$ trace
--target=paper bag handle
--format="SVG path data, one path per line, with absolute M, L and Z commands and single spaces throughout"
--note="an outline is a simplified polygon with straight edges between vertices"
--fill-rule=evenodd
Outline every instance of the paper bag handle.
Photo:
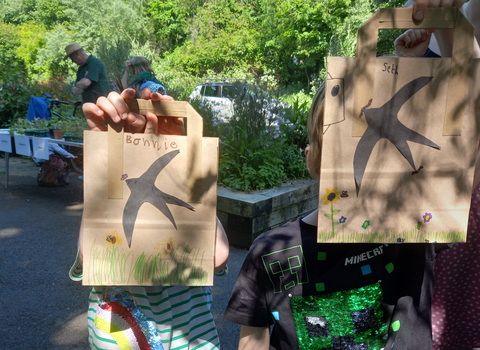
M 461 135 L 462 121 L 465 104 L 462 100 L 465 96 L 465 92 L 469 90 L 470 72 L 473 53 L 474 28 L 458 8 L 429 8 L 423 21 L 419 22 L 412 20 L 412 8 L 385 8 L 377 11 L 358 31 L 355 75 L 354 108 L 354 115 L 360 115 L 362 108 L 366 106 L 373 97 L 378 29 L 408 29 L 412 28 L 435 29 L 454 29 L 453 46 L 450 75 L 447 96 L 443 135 Z M 365 119 L 353 118 L 352 136 L 359 137 L 365 132 L 367 125 Z
M 137 99 L 132 100 L 125 100 L 128 107 L 131 112 L 144 115 L 148 112 L 151 112 L 158 116 L 171 117 L 180 117 L 187 118 L 187 157 L 188 161 L 187 176 L 188 181 L 187 185 L 189 192 L 189 202 L 198 202 L 202 194 L 202 186 L 199 186 L 198 180 L 202 177 L 202 148 L 203 126 L 203 119 L 188 102 L 180 101 L 156 101 Z M 123 198 L 123 185 L 121 179 L 123 171 L 123 123 L 116 124 L 112 122 L 109 126 L 108 149 L 108 185 L 109 198 Z

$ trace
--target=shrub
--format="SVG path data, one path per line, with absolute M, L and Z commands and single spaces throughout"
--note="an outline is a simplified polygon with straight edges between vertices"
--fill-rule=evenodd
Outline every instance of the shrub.
M 189 101 L 193 108 L 202 116 L 203 120 L 203 137 L 220 137 L 220 129 L 223 122 L 217 117 L 217 113 L 214 112 L 212 106 L 208 104 L 203 103 L 198 97 Z
M 54 98 L 61 100 L 77 100 L 78 98 L 72 94 L 70 85 L 66 82 L 64 77 L 51 77 L 47 80 L 31 82 L 27 79 L 25 71 L 18 70 L 5 77 L 4 83 L 0 92 L 0 127 L 8 125 L 14 120 L 18 118 L 26 118 L 29 102 L 32 96 L 44 97 L 47 92 Z
M 284 118 L 295 114 L 295 109 L 282 110 L 277 105 L 277 111 L 271 108 L 274 104 L 268 94 L 257 86 L 253 86 L 249 91 L 238 85 L 239 94 L 234 99 L 234 114 L 227 123 L 222 126 L 220 137 L 220 150 L 219 183 L 233 189 L 245 191 L 260 190 L 277 186 L 288 180 L 305 177 L 305 161 L 300 148 L 290 133 L 288 137 L 281 130 L 289 126 L 285 125 Z

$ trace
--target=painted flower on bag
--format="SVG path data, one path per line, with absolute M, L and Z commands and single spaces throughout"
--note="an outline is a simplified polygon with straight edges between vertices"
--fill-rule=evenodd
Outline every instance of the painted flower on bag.
M 343 223 L 342 224 L 346 222 L 347 218 L 343 216 L 339 219 L 339 223 Z
M 363 224 L 362 223 L 362 228 L 365 229 L 366 229 L 370 226 L 370 222 L 369 220 L 365 220 Z
M 325 205 L 329 204 L 331 202 L 336 203 L 338 199 L 339 200 L 340 200 L 340 196 L 339 198 L 340 192 L 336 190 L 338 189 L 336 187 L 331 190 L 328 188 L 326 188 L 327 194 L 321 198 L 325 201 L 324 204 Z
M 336 187 L 331 190 L 328 188 L 326 188 L 327 195 L 323 196 L 322 200 L 325 200 L 324 205 L 328 205 L 330 203 L 331 207 L 330 214 L 324 214 L 325 217 L 331 220 L 332 224 L 332 234 L 334 237 L 335 231 L 335 225 L 337 225 L 340 223 L 335 220 L 334 221 L 334 216 L 341 212 L 339 211 L 341 210 L 334 210 L 333 205 L 333 203 L 335 203 L 340 199 L 339 194 L 340 194 L 339 190 L 338 192 Z
M 153 249 L 161 249 L 163 252 L 165 258 L 168 255 L 172 255 L 174 248 L 175 242 L 171 236 L 168 240 L 169 241 L 164 240 L 164 243 L 157 243 L 156 247 Z
M 424 217 L 423 215 L 424 223 L 425 223 L 429 222 L 433 217 L 431 213 L 425 213 Z
M 122 239 L 120 238 L 118 233 L 116 229 L 115 231 L 106 234 L 106 241 L 108 245 L 108 248 L 112 248 L 119 244 L 122 244 Z

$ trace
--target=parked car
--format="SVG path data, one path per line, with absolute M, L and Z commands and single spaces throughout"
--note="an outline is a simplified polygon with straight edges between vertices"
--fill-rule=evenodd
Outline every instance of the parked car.
M 222 81 L 207 81 L 198 85 L 189 96 L 189 100 L 198 99 L 205 104 L 209 104 L 213 112 L 218 114 L 220 118 L 228 121 L 234 114 L 235 108 L 235 104 L 241 103 L 246 98 L 253 99 L 262 104 L 262 108 L 266 117 L 271 117 L 277 115 L 280 109 L 285 109 L 291 107 L 288 103 L 275 99 L 271 98 L 267 93 L 257 86 L 248 83 L 238 82 L 232 82 L 228 80 Z

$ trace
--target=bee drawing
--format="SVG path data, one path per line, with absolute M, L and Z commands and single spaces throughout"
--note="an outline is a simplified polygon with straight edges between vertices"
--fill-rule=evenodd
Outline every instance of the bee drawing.
M 112 244 L 115 244 L 117 240 L 115 236 L 113 235 L 109 235 L 111 234 L 107 235 L 106 240 L 108 242 Z

